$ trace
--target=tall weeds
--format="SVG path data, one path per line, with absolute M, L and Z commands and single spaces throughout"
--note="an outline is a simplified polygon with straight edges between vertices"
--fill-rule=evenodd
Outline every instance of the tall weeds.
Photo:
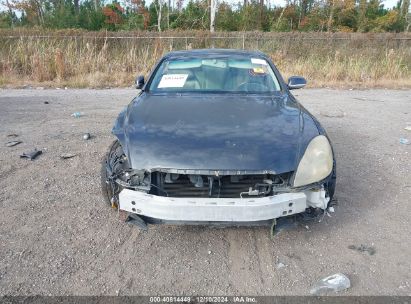
M 0 31 L 0 86 L 17 86 L 27 84 L 46 86 L 92 87 L 106 87 L 131 86 L 137 74 L 147 74 L 155 63 L 162 55 L 171 50 L 212 47 L 258 49 L 269 55 L 285 77 L 293 75 L 301 75 L 306 77 L 312 86 L 326 86 L 385 87 L 390 88 L 411 87 L 411 35 L 403 34 L 337 34 L 331 35 L 324 33 L 218 33 L 213 37 L 207 32 L 175 32 L 157 33 L 128 32 L 106 33 L 102 32 L 58 31 L 47 32 L 35 30 L 13 31 Z

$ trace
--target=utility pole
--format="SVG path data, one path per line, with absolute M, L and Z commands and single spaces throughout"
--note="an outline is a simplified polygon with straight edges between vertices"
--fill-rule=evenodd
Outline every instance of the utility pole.
M 171 4 L 171 0 L 168 0 L 168 4 L 167 17 L 167 26 L 169 30 L 170 27 L 170 16 Z
M 161 26 L 162 12 L 163 0 L 158 0 L 158 6 L 159 8 L 158 9 L 156 8 L 157 11 L 157 27 L 159 32 L 161 32 Z M 155 7 L 158 7 L 156 6 L 156 4 Z
M 215 18 L 217 7 L 217 0 L 210 0 L 210 32 L 214 32 L 215 30 Z

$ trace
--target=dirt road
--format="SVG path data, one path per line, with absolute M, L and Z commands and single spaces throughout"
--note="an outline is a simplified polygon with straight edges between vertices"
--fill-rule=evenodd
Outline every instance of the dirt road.
M 320 278 L 341 271 L 350 277 L 352 286 L 344 295 L 411 295 L 410 256 L 411 145 L 399 144 L 400 137 L 411 139 L 411 132 L 403 129 L 411 123 L 411 91 L 374 90 L 370 91 L 308 90 L 295 91 L 299 99 L 323 124 L 334 144 L 338 167 L 337 195 L 338 203 L 335 212 L 321 222 L 281 233 L 272 241 L 267 228 L 233 228 L 225 229 L 190 227 L 151 226 L 147 234 L 120 221 L 116 212 L 105 205 L 100 192 L 100 161 L 113 137 L 109 132 L 117 114 L 136 93 L 133 89 L 118 90 L 0 90 L 0 294 L 89 295 L 109 294 L 114 295 L 137 294 L 142 295 L 175 294 L 228 295 L 242 294 L 259 295 L 307 295 L 311 286 Z M 19 158 L 20 154 L 36 147 L 44 152 L 34 161 Z M 373 255 L 349 247 L 363 244 L 376 250 Z M 71 152 L 79 155 L 71 159 L 61 160 L 60 154 Z M 9 140 L 22 140 L 22 144 L 12 147 L 4 147 Z M 88 142 L 82 139 L 83 132 L 89 132 L 94 136 Z M 84 112 L 84 117 L 76 118 L 69 116 L 75 111 Z M 19 134 L 17 138 L 6 137 L 12 133 Z

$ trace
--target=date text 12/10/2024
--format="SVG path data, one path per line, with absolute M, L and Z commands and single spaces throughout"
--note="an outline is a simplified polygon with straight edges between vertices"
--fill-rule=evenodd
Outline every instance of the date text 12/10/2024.
M 257 303 L 256 297 L 244 296 L 233 296 L 229 297 L 225 296 L 197 296 L 193 297 L 187 296 L 156 296 L 148 298 L 150 303 Z

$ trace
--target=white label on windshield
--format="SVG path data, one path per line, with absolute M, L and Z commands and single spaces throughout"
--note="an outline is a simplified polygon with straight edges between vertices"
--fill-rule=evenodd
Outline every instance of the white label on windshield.
M 158 86 L 158 88 L 179 88 L 183 87 L 187 79 L 188 75 L 189 74 L 170 74 L 166 75 L 163 75 L 160 82 Z
M 255 58 L 251 58 L 252 65 L 253 64 L 268 65 L 266 61 L 263 59 Z

